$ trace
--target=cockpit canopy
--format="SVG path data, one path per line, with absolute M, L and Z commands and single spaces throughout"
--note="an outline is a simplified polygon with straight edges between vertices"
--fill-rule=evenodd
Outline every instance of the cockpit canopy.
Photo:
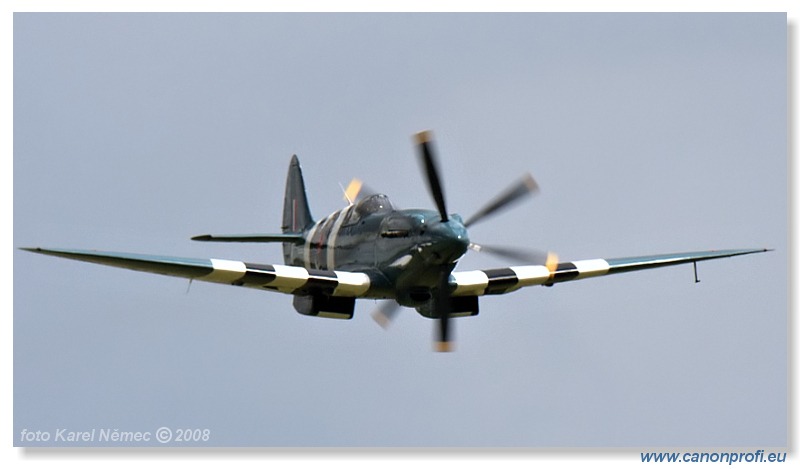
M 394 210 L 393 206 L 386 195 L 380 194 L 374 194 L 356 203 L 355 211 L 359 213 L 360 216 L 364 216 L 374 214 L 384 214 L 389 213 Z
M 356 203 L 345 224 L 354 224 L 364 217 L 375 214 L 381 215 L 390 213 L 395 210 L 388 197 L 382 194 L 374 194 L 361 200 Z

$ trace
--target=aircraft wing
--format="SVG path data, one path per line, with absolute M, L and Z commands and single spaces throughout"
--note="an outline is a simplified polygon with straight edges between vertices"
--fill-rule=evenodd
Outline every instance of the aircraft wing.
M 360 297 L 370 288 L 370 278 L 366 273 L 355 272 L 315 270 L 283 265 L 269 265 L 219 259 L 197 259 L 176 257 L 82 250 L 31 248 L 21 248 L 26 251 L 133 270 L 191 279 L 201 281 L 271 290 L 291 294 L 301 294 L 314 291 L 324 291 L 334 296 L 349 297 Z
M 703 261 L 769 251 L 771 249 L 739 249 L 732 250 L 706 251 L 608 259 L 596 259 L 559 263 L 555 266 L 535 265 L 509 267 L 497 269 L 453 272 L 450 281 L 454 296 L 476 296 L 508 293 L 523 287 L 535 285 L 546 285 L 606 275 Z

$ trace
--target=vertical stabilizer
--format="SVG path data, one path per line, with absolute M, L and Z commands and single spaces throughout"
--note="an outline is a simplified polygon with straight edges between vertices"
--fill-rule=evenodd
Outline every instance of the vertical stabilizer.
M 310 212 L 306 195 L 304 182 L 299 162 L 297 156 L 293 154 L 290 164 L 287 176 L 284 203 L 283 220 L 282 229 L 283 233 L 300 233 L 314 222 Z

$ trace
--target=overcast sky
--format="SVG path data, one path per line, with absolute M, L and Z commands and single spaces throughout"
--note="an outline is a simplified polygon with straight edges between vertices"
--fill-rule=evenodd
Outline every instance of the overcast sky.
M 455 320 L 457 353 L 433 354 L 431 344 L 435 323 L 405 309 L 387 333 L 368 317 L 375 303 L 361 299 L 351 322 L 305 317 L 295 313 L 287 296 L 127 271 L 14 251 L 14 444 L 23 431 L 112 429 L 155 432 L 159 427 L 210 429 L 209 446 L 769 447 L 787 445 L 787 31 L 785 14 L 382 14 L 16 14 L 14 18 L 14 246 L 63 247 L 278 263 L 280 246 L 203 244 L 188 240 L 199 233 L 279 232 L 287 162 L 296 153 L 303 167 L 313 215 L 319 218 L 343 206 L 340 186 L 357 176 L 402 207 L 433 208 L 416 161 L 411 136 L 424 128 L 434 130 L 449 208 L 466 216 L 527 170 L 542 187 L 539 197 L 470 231 L 473 241 L 552 250 L 568 260 L 728 248 L 771 247 L 775 252 L 698 264 L 700 283 L 695 285 L 691 265 L 625 274 L 482 298 L 480 316 Z M 458 270 L 505 266 L 503 261 L 469 253 Z

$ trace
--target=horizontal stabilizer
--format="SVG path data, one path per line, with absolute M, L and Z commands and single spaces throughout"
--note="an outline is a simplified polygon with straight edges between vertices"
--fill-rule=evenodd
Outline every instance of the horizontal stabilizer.
M 304 239 L 301 234 L 293 233 L 286 233 L 284 234 L 241 234 L 219 235 L 212 235 L 208 234 L 195 236 L 191 238 L 192 240 L 210 242 L 222 242 L 267 243 L 277 242 L 294 243 L 302 243 Z

